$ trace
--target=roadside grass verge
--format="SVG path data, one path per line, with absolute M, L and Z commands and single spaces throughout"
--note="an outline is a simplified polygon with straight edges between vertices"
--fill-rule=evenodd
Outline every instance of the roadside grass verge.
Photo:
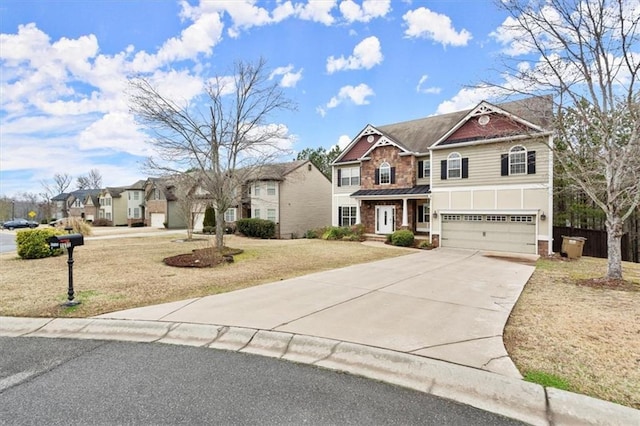
M 600 288 L 578 285 L 584 280 L 603 276 L 606 270 L 606 259 L 583 257 L 578 260 L 540 259 L 537 263 L 535 272 L 525 287 L 505 327 L 504 342 L 508 352 L 525 379 L 551 387 L 565 386 L 568 390 L 640 409 L 640 264 L 623 262 L 624 279 L 632 283 L 623 289 Z
M 325 270 L 402 255 L 409 251 L 370 246 L 350 242 L 301 239 L 297 240 L 257 240 L 234 236 L 225 236 L 226 246 L 245 250 L 231 263 L 212 268 L 178 268 L 165 265 L 161 259 L 213 246 L 213 237 L 196 236 L 196 241 L 178 242 L 176 235 L 154 236 L 85 240 L 85 245 L 75 248 L 73 271 L 75 298 L 82 303 L 74 308 L 64 308 L 59 305 L 67 300 L 68 268 L 66 255 L 41 259 L 23 260 L 12 254 L 0 254 L 0 315 L 10 316 L 57 317 L 87 317 L 109 312 L 220 293 Z

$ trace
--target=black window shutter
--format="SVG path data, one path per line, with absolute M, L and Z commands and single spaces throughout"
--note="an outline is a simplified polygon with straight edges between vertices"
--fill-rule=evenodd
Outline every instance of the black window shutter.
M 391 167 L 390 170 L 390 183 L 393 184 L 395 183 L 395 173 L 396 169 L 395 167 Z
M 424 215 L 424 207 L 423 205 L 419 205 L 418 208 L 418 221 L 421 222 L 422 222 Z
M 342 226 L 342 207 L 338 207 L 338 226 Z
M 376 185 L 379 184 L 379 169 L 375 169 L 375 183 Z
M 536 152 L 534 151 L 529 151 L 527 154 L 527 173 L 530 174 L 535 174 L 536 172 L 536 155 L 535 157 Z
M 442 180 L 446 180 L 447 178 L 447 160 L 441 160 L 441 178 Z
M 501 176 L 508 176 L 509 174 L 509 154 L 501 154 Z
M 423 172 L 423 161 L 418 161 L 418 178 L 422 178 L 424 177 Z
M 340 187 L 341 185 L 341 169 L 338 169 L 337 172 L 337 186 Z
M 468 158 L 462 158 L 462 178 L 468 178 L 469 172 L 468 168 L 469 160 Z

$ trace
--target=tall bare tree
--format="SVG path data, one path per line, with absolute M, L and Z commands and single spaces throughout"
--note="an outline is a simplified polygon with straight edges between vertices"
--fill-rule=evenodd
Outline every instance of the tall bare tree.
M 224 212 L 237 205 L 245 182 L 258 168 L 279 158 L 288 152 L 286 148 L 287 134 L 285 126 L 270 123 L 271 115 L 280 111 L 295 108 L 291 101 L 286 98 L 277 83 L 270 81 L 265 61 L 261 59 L 255 63 L 238 62 L 234 65 L 231 76 L 215 76 L 205 85 L 203 97 L 192 102 L 172 99 L 161 93 L 148 79 L 138 78 L 130 80 L 130 107 L 140 123 L 144 124 L 152 138 L 150 141 L 157 155 L 148 159 L 147 167 L 161 174 L 174 174 L 189 170 L 196 170 L 191 173 L 211 198 L 216 210 L 216 246 L 221 250 L 224 245 Z
M 52 182 L 42 180 L 41 183 L 43 190 L 40 195 L 44 201 L 44 214 L 48 220 L 52 217 L 51 199 L 56 196 L 63 193 L 68 189 L 72 182 L 72 176 L 66 173 L 62 174 L 57 173 L 53 177 Z M 64 204 L 62 215 L 66 218 L 67 214 L 66 203 Z
M 640 205 L 640 96 L 638 88 L 638 72 L 640 68 L 640 3 L 636 0 L 503 0 L 496 3 L 510 14 L 497 33 L 498 38 L 511 44 L 506 50 L 504 75 L 507 84 L 491 84 L 515 93 L 531 95 L 552 94 L 555 104 L 554 129 L 556 133 L 555 157 L 561 164 L 566 175 L 604 212 L 608 239 L 608 264 L 605 278 L 622 280 L 621 242 L 624 222 Z
M 78 190 L 89 189 L 100 189 L 102 186 L 102 176 L 100 172 L 96 169 L 91 169 L 87 175 L 78 176 L 76 180 L 76 185 Z

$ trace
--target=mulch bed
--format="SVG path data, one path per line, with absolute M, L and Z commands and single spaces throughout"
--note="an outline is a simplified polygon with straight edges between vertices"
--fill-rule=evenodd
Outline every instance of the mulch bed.
M 163 259 L 163 262 L 169 266 L 180 267 L 188 267 L 201 268 L 214 267 L 222 264 L 234 262 L 233 256 L 242 253 L 244 250 L 225 247 L 221 253 L 214 248 L 195 249 L 190 253 L 168 257 Z

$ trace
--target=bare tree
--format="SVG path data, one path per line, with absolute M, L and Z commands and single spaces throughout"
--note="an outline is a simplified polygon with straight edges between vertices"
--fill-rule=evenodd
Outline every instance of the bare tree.
M 187 101 L 182 102 L 166 97 L 147 79 L 139 78 L 130 81 L 130 106 L 139 121 L 146 126 L 152 137 L 151 143 L 155 149 L 157 155 L 148 160 L 147 168 L 166 174 L 190 170 L 212 201 L 216 210 L 216 246 L 221 251 L 224 245 L 224 212 L 237 205 L 245 181 L 261 166 L 271 162 L 288 152 L 282 143 L 287 141 L 286 127 L 269 122 L 271 115 L 282 110 L 294 109 L 294 105 L 286 98 L 278 85 L 269 81 L 265 60 L 261 59 L 255 63 L 238 62 L 234 65 L 231 77 L 215 76 L 205 85 L 203 100 L 191 104 Z
M 63 173 L 65 174 L 55 174 L 51 182 L 42 180 L 41 183 L 43 190 L 40 195 L 43 200 L 43 206 L 44 214 L 49 220 L 52 216 L 51 199 L 56 196 L 63 193 L 68 189 L 72 182 L 72 178 L 69 174 Z M 63 216 L 67 217 L 66 202 L 63 211 Z
M 505 56 L 506 84 L 489 83 L 513 93 L 532 95 L 549 94 L 553 96 L 555 107 L 554 129 L 556 136 L 554 154 L 568 177 L 604 212 L 608 239 L 608 265 L 605 279 L 622 279 L 621 242 L 624 222 L 640 204 L 640 97 L 638 89 L 638 71 L 640 67 L 640 35 L 638 28 L 640 17 L 640 7 L 637 0 L 504 0 L 497 3 L 510 15 L 497 33 L 498 37 L 511 42 Z
M 84 189 L 98 189 L 102 187 L 102 177 L 100 173 L 97 169 L 91 169 L 87 175 L 77 177 L 76 181 L 77 189 L 83 190 Z

